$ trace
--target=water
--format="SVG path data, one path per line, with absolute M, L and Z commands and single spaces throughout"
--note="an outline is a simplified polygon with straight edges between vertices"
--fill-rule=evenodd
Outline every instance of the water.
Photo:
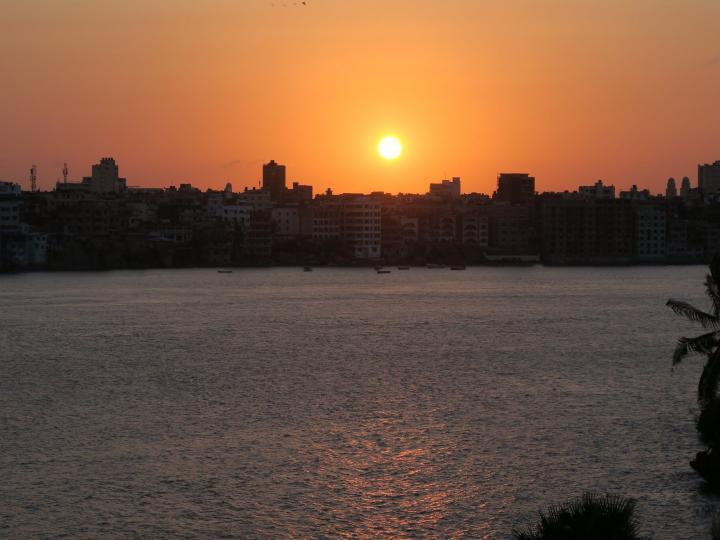
M 710 516 L 719 503 L 687 465 L 698 446 L 691 413 L 701 363 L 695 359 L 671 373 L 670 356 L 677 335 L 701 333 L 662 305 L 669 295 L 703 304 L 703 267 L 605 268 L 534 268 L 470 268 L 464 272 L 416 268 L 381 276 L 368 269 L 249 269 L 221 275 L 210 269 L 92 273 L 45 273 L 0 276 L 0 537 L 155 537 L 431 537 L 508 538 L 512 529 L 535 521 L 537 509 L 591 489 L 636 497 L 643 531 L 659 539 L 701 538 L 708 535 Z

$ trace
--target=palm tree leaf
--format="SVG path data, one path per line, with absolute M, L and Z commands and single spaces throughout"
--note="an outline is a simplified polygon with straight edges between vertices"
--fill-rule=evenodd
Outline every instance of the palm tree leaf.
M 717 317 L 720 313 L 720 281 L 717 281 L 713 276 L 713 274 L 706 275 L 705 288 L 707 296 L 711 299 L 713 306 L 713 312 Z
M 678 364 L 686 355 L 693 353 L 700 353 L 708 355 L 712 354 L 720 342 L 717 330 L 694 338 L 681 337 L 678 342 L 673 355 L 673 365 Z
M 703 311 L 685 302 L 669 299 L 666 304 L 668 306 L 677 314 L 685 317 L 694 322 L 699 322 L 703 327 L 707 328 L 709 327 L 716 328 L 720 325 L 720 321 L 718 317 Z

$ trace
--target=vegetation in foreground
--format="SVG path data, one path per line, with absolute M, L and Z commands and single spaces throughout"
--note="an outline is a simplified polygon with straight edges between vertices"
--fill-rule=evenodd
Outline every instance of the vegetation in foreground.
M 673 356 L 673 366 L 677 365 L 687 356 L 694 353 L 704 355 L 706 360 L 698 385 L 697 399 L 700 409 L 696 425 L 700 437 L 708 446 L 707 450 L 698 452 L 690 464 L 706 481 L 715 486 L 720 486 L 720 400 L 717 395 L 720 384 L 720 257 L 716 256 L 710 266 L 710 273 L 706 275 L 705 286 L 706 293 L 710 300 L 712 307 L 708 313 L 685 302 L 671 299 L 666 304 L 677 314 L 684 316 L 709 331 L 694 338 L 680 337 Z
M 512 531 L 517 540 L 640 540 L 639 527 L 634 517 L 635 501 L 620 496 L 586 493 L 580 497 L 569 501 L 562 505 L 551 507 L 546 511 L 540 511 L 540 521 L 525 531 Z

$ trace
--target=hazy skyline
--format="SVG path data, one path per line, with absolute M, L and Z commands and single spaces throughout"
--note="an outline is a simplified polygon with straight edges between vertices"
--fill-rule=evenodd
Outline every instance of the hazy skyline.
M 107 154 L 115 157 L 130 185 L 163 186 L 183 182 L 220 189 L 229 180 L 237 189 L 258 184 L 262 163 L 274 159 L 288 165 L 288 179 L 313 184 L 316 190 L 424 192 L 429 181 L 461 175 L 464 191 L 493 192 L 498 171 L 523 171 L 535 175 L 539 191 L 572 189 L 600 178 L 623 189 L 633 183 L 661 192 L 668 176 L 695 178 L 696 164 L 719 159 L 720 44 L 715 26 L 720 14 L 720 3 L 708 0 L 623 2 L 553 1 L 308 0 L 305 7 L 291 0 L 59 1 L 5 1 L 0 26 L 5 53 L 0 58 L 3 83 L 0 87 L 0 178 L 26 183 L 29 165 L 38 164 L 40 189 L 51 189 L 65 161 L 70 165 L 72 181 L 89 174 L 91 164 Z M 378 139 L 391 132 L 403 142 L 403 157 L 391 163 L 376 154 Z

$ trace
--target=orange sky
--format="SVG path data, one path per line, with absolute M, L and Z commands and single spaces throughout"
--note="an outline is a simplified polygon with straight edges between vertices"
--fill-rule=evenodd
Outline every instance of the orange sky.
M 3 0 L 0 28 L 0 178 L 26 182 L 28 167 L 37 163 L 41 189 L 51 188 L 67 160 L 73 181 L 89 173 L 91 163 L 108 154 L 115 157 L 130 185 L 164 186 L 184 182 L 220 189 L 229 179 L 236 190 L 259 181 L 262 162 L 275 159 L 288 165 L 288 179 L 314 184 L 317 193 L 331 186 L 337 191 L 425 192 L 428 182 L 451 176 L 463 177 L 463 191 L 492 192 L 499 171 L 530 172 L 536 176 L 538 190 L 572 189 L 599 178 L 623 188 L 633 183 L 660 191 L 668 176 L 696 178 L 696 163 L 720 159 L 720 0 L 308 0 L 303 8 L 298 0 Z M 392 163 L 381 160 L 374 149 L 381 135 L 394 132 L 406 146 L 402 158 Z

